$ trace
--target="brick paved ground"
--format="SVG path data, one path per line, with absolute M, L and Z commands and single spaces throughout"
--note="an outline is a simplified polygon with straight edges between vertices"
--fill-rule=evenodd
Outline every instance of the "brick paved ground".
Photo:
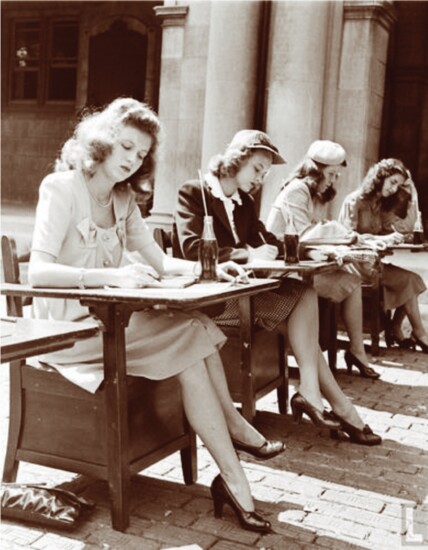
M 355 375 L 349 377 L 344 370 L 339 374 L 340 382 L 367 422 L 385 438 L 382 446 L 372 448 L 331 440 L 328 435 L 306 422 L 297 427 L 289 418 L 277 415 L 274 393 L 260 402 L 257 425 L 267 436 L 282 438 L 288 443 L 285 454 L 266 462 L 259 462 L 244 453 L 241 457 L 259 508 L 272 522 L 275 533 L 264 536 L 241 530 L 229 509 L 223 521 L 214 519 L 208 486 L 218 470 L 201 444 L 198 450 L 198 484 L 188 487 L 183 485 L 178 455 L 168 458 L 133 480 L 131 523 L 125 534 L 113 531 L 110 524 L 107 488 L 105 482 L 93 482 L 84 494 L 96 501 L 96 509 L 75 531 L 63 532 L 3 520 L 0 533 L 1 549 L 33 548 L 42 550 L 113 549 L 154 550 L 172 548 L 228 550 L 251 548 L 279 549 L 324 548 L 344 549 L 357 548 L 389 549 L 404 548 L 428 548 L 428 413 L 427 409 L 428 355 L 393 349 L 383 351 L 377 365 L 383 379 L 374 382 Z M 19 473 L 19 481 L 45 481 L 58 484 L 71 479 L 71 474 L 23 463 Z M 8 410 L 7 401 L 0 404 L 2 453 L 4 452 Z M 1 394 L 7 395 L 7 368 L 0 370 Z M 339 367 L 343 368 L 343 352 L 339 352 Z M 291 394 L 295 388 L 295 381 L 291 382 Z

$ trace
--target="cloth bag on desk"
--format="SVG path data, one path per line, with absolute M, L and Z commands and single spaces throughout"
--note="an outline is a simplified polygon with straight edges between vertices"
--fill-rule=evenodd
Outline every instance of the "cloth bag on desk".
M 337 221 L 333 220 L 330 221 L 324 220 L 306 228 L 300 235 L 300 243 L 305 246 L 316 245 L 350 245 L 356 242 L 358 238 L 357 233 L 348 229 Z
M 36 484 L 2 483 L 0 492 L 1 500 L 1 513 L 3 518 L 33 522 L 39 524 L 69 529 L 75 526 L 83 513 L 90 511 L 94 508 L 94 503 L 69 491 L 63 489 Z

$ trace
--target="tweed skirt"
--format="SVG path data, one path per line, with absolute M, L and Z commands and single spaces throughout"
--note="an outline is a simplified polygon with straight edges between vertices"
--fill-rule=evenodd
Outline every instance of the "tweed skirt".
M 308 289 L 308 285 L 298 280 L 290 278 L 283 281 L 279 289 L 271 292 L 264 292 L 254 297 L 254 316 L 256 325 L 270 331 L 275 330 L 277 326 L 288 318 L 301 298 Z M 222 326 L 239 326 L 240 321 L 239 316 L 239 303 L 237 299 L 233 299 L 228 301 L 222 314 L 212 318 L 216 323 Z

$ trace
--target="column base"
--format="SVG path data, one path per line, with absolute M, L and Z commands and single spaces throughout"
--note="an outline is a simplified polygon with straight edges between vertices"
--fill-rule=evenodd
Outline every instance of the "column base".
M 173 215 L 169 212 L 154 212 L 152 211 L 149 217 L 145 218 L 146 223 L 148 224 L 151 229 L 158 227 L 168 231 L 172 230 L 173 220 Z

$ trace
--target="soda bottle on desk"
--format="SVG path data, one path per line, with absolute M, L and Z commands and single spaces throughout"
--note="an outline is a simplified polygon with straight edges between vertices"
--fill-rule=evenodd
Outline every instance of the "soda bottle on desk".
M 204 224 L 202 237 L 199 244 L 199 255 L 200 271 L 199 280 L 202 282 L 217 281 L 217 275 L 216 271 L 218 260 L 218 244 L 215 235 L 213 225 L 213 216 L 204 216 Z
M 286 264 L 294 264 L 299 262 L 299 236 L 297 231 L 295 227 L 293 217 L 290 211 L 288 213 L 284 236 L 284 258 Z
M 416 220 L 413 231 L 413 243 L 416 244 L 423 244 L 424 242 L 424 235 L 422 223 L 422 218 L 421 213 L 422 212 L 418 211 Z

